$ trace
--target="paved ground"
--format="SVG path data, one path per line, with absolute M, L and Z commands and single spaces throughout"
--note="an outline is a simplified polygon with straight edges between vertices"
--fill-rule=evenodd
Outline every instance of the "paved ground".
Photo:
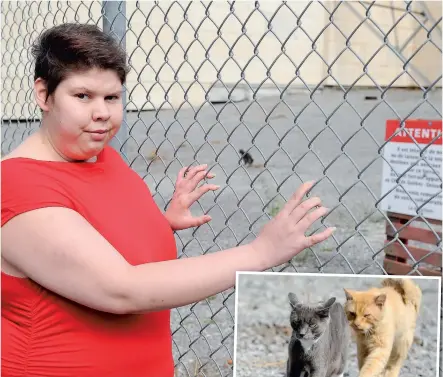
M 234 246 L 239 243 L 251 240 L 267 219 L 262 210 L 274 197 L 278 190 L 284 197 L 277 197 L 264 211 L 273 215 L 304 180 L 321 180 L 312 193 L 321 197 L 324 204 L 334 210 L 325 221 L 326 225 L 338 226 L 334 238 L 300 254 L 288 265 L 279 266 L 275 271 L 380 274 L 385 225 L 382 214 L 376 210 L 375 204 L 380 195 L 382 164 L 379 149 L 383 142 L 385 121 L 399 116 L 403 117 L 436 119 L 441 117 L 441 91 L 428 93 L 428 103 L 423 102 L 423 92 L 408 90 L 388 90 L 384 102 L 364 100 L 366 95 L 380 95 L 376 91 L 352 89 L 344 102 L 343 93 L 332 88 L 316 92 L 311 101 L 307 91 L 296 91 L 283 96 L 284 101 L 274 94 L 266 93 L 258 97 L 256 102 L 246 101 L 228 105 L 206 105 L 200 109 L 182 108 L 177 112 L 166 110 L 157 112 L 129 113 L 127 118 L 131 128 L 131 138 L 125 146 L 129 162 L 149 186 L 159 206 L 164 207 L 172 194 L 176 175 L 183 164 L 208 163 L 217 175 L 213 182 L 222 186 L 217 195 L 208 195 L 195 206 L 194 212 L 207 211 L 213 217 L 213 221 L 197 230 L 180 232 L 176 237 L 180 256 L 200 254 Z M 203 363 L 202 376 L 230 376 L 232 372 L 234 307 L 233 290 L 191 307 L 182 308 L 173 312 L 174 354 L 178 363 L 178 376 L 195 376 Z M 2 152 L 4 153 L 21 141 L 29 129 L 22 125 L 4 126 L 2 132 Z M 236 151 L 241 148 L 249 149 L 255 160 L 252 167 L 245 168 L 239 165 L 239 157 Z
M 303 300 L 314 302 L 336 296 L 338 302 L 345 304 L 343 288 L 362 290 L 375 286 L 379 286 L 381 279 L 377 277 L 305 276 L 290 274 L 281 275 L 273 274 L 240 274 L 237 290 L 238 300 L 238 328 L 236 352 L 236 377 L 259 377 L 284 376 L 288 344 L 291 332 L 289 321 L 290 310 L 287 296 L 290 291 L 294 292 Z M 400 377 L 436 377 L 437 345 L 438 308 L 439 281 L 435 279 L 415 279 L 423 293 L 423 300 L 416 330 L 416 339 L 411 349 L 407 360 L 400 373 Z M 349 345 L 350 351 L 350 356 L 347 374 L 350 377 L 358 376 L 355 342 L 351 341 Z

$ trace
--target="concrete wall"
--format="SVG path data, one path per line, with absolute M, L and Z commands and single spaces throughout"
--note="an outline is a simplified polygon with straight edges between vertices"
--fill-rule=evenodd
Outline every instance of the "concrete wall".
M 333 2 L 332 8 L 336 8 L 333 19 L 335 27 L 330 25 L 326 31 L 327 50 L 325 53 L 330 63 L 338 57 L 332 68 L 332 75 L 341 85 L 357 85 L 370 86 L 374 85 L 374 81 L 380 86 L 390 85 L 404 87 L 428 86 L 441 76 L 441 52 L 429 42 L 422 46 L 427 39 L 427 31 L 420 27 L 420 20 L 429 30 L 435 23 L 417 14 L 411 15 L 406 12 L 382 7 L 371 7 L 369 17 L 367 17 L 365 8 L 357 2 L 343 2 L 337 8 L 338 2 Z M 411 9 L 421 12 L 423 5 L 427 7 L 435 20 L 439 19 L 442 13 L 441 2 L 422 2 L 416 1 Z M 441 50 L 441 23 L 439 23 L 440 29 L 435 29 L 429 36 Z M 388 7 L 392 5 L 401 9 L 403 3 L 397 2 L 380 2 L 376 4 Z M 348 39 L 350 48 L 340 55 L 346 45 Z M 331 85 L 337 85 L 331 77 L 327 83 Z M 403 65 L 410 59 L 404 71 Z M 363 68 L 366 63 L 366 76 Z M 356 56 L 360 57 L 361 61 Z
M 372 6 L 369 17 L 360 3 L 331 1 L 322 3 L 298 1 L 289 2 L 290 9 L 279 2 L 262 1 L 256 10 L 254 1 L 238 2 L 233 5 L 220 1 L 211 3 L 189 2 L 174 3 L 163 1 L 158 5 L 150 1 L 130 1 L 125 5 L 130 27 L 126 43 L 132 71 L 128 78 L 128 110 L 178 107 L 183 104 L 197 106 L 204 102 L 206 93 L 213 85 L 219 88 L 210 92 L 210 97 L 227 97 L 227 88 L 240 87 L 314 87 L 318 85 L 373 86 L 375 81 L 379 86 L 427 86 L 441 76 L 441 52 L 429 42 L 421 48 L 427 37 L 427 30 L 421 29 L 416 19 L 403 11 Z M 27 117 L 36 112 L 33 104 L 31 62 L 27 49 L 32 41 L 44 27 L 68 21 L 97 23 L 100 18 L 101 2 L 84 3 L 72 2 L 59 5 L 54 2 L 30 3 L 2 2 L 2 51 L 3 55 L 2 78 L 4 83 L 2 93 L 2 109 L 6 117 Z M 415 2 L 414 9 L 420 12 L 424 3 L 435 21 L 440 18 L 442 11 L 440 2 Z M 429 35 L 433 42 L 441 48 L 441 34 L 438 28 Z M 430 28 L 434 23 L 419 15 L 414 16 Z M 377 2 L 381 5 L 403 7 L 399 2 Z M 414 56 L 404 71 L 403 64 L 410 56 Z M 391 48 L 382 40 L 388 32 L 387 40 Z M 329 21 L 330 16 L 326 9 L 333 14 L 333 23 Z M 273 26 L 269 31 L 268 22 Z

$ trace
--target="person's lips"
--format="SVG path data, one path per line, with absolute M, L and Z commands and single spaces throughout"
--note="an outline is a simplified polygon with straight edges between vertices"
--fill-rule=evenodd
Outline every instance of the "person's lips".
M 100 129 L 96 130 L 92 130 L 87 132 L 91 135 L 91 138 L 95 141 L 103 141 L 106 137 L 109 130 L 105 129 Z
M 94 133 L 103 134 L 109 131 L 106 129 L 98 129 L 100 130 L 95 130 L 89 131 L 87 132 Z

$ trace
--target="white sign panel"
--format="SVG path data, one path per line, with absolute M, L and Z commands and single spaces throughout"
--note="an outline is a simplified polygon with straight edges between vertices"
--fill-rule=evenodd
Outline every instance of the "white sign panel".
M 406 120 L 404 128 L 409 131 L 402 130 L 385 145 L 383 155 L 385 160 L 383 163 L 382 196 L 389 193 L 380 204 L 380 209 L 391 212 L 415 216 L 419 208 L 423 217 L 438 220 L 442 220 L 442 169 L 442 125 L 442 121 L 412 120 Z M 394 120 L 387 120 L 385 141 L 398 131 L 401 122 Z M 433 141 L 433 142 L 420 157 L 420 152 Z M 434 198 L 423 206 L 421 206 L 432 197 Z

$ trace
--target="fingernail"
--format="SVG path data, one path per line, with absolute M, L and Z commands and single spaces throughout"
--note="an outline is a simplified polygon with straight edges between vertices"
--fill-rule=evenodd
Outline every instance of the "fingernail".
M 338 228 L 334 227 L 332 227 L 330 228 L 332 232 L 336 232 L 334 231 Z

